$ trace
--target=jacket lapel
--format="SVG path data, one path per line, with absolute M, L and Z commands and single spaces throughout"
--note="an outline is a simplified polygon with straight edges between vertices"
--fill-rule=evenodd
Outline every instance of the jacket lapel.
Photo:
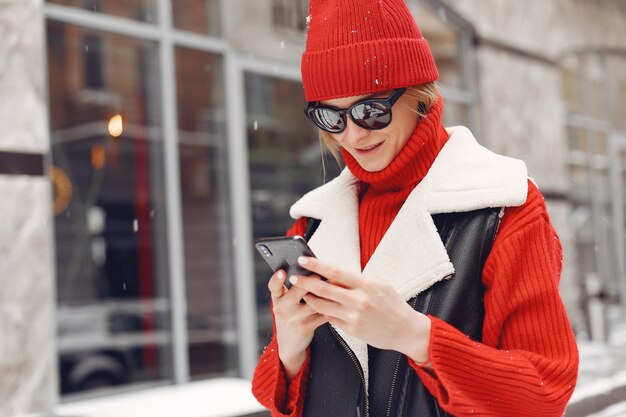
M 450 138 L 438 155 L 424 179 L 412 191 L 361 273 L 368 279 L 376 279 L 390 283 L 398 292 L 407 301 L 440 280 L 453 276 L 454 269 L 432 218 L 432 214 L 448 212 L 463 212 L 489 207 L 517 206 L 525 203 L 527 192 L 527 174 L 525 164 L 521 161 L 495 154 L 478 144 L 468 129 L 463 127 L 449 128 Z M 321 219 L 318 229 L 309 241 L 309 245 L 317 257 L 353 272 L 361 272 L 358 214 L 358 194 L 357 179 L 345 168 L 337 178 L 305 195 L 290 208 L 290 215 L 295 219 L 303 216 Z M 367 344 L 335 328 L 357 356 L 365 375 L 366 385 L 368 380 Z
M 311 248 L 317 257 L 331 263 L 339 265 L 344 269 L 354 272 L 361 272 L 358 215 L 358 198 L 356 180 L 346 168 L 332 183 L 326 184 L 332 187 L 332 199 L 321 199 L 316 210 L 318 214 L 322 214 L 321 221 L 315 233 L 308 242 Z

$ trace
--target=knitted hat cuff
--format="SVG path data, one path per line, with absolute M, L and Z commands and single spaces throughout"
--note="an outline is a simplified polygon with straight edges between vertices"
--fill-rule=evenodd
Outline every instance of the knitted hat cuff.
M 301 67 L 305 98 L 309 102 L 369 94 L 401 87 L 406 87 L 434 81 L 438 79 L 438 72 L 429 45 L 425 39 L 395 38 L 369 41 L 317 51 L 306 51 L 302 57 Z

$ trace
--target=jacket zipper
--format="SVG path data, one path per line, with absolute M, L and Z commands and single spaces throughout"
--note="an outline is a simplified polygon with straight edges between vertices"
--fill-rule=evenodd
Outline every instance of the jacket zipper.
M 392 381 L 389 395 L 389 399 L 387 408 L 386 417 L 390 417 L 391 409 L 393 401 L 393 396 L 395 388 L 397 376 L 398 374 L 400 362 L 402 358 L 402 355 L 399 355 L 398 359 L 396 362 Z
M 498 212 L 498 217 L 496 226 L 496 230 L 494 235 L 494 239 L 497 234 L 499 229 L 502 218 L 504 215 L 505 211 L 505 207 L 502 207 L 500 210 L 499 214 Z
M 398 374 L 400 362 L 402 359 L 403 355 L 399 355 L 398 359 L 396 363 L 393 376 L 389 395 L 389 399 L 387 408 L 386 417 L 391 417 L 391 409 L 393 401 L 393 396 L 395 389 L 396 382 Z M 417 298 L 416 296 L 411 306 L 415 310 L 417 302 Z
M 396 363 L 395 367 L 392 381 L 389 396 L 389 400 L 387 408 L 386 417 L 391 417 L 391 409 L 393 402 L 393 396 L 395 389 L 396 382 L 399 369 L 400 362 L 402 359 L 402 355 L 400 355 Z M 494 235 L 494 240 L 498 232 L 502 218 L 504 215 L 505 207 L 501 207 L 500 211 L 499 211 L 496 225 L 496 229 Z M 417 296 L 411 306 L 415 309 L 417 302 Z M 444 416 L 450 416 L 447 412 L 444 411 Z M 445 224 L 442 232 L 445 231 Z M 426 311 L 429 306 L 426 306 Z
M 366 383 L 363 370 L 356 356 L 352 350 L 343 339 L 336 331 L 332 326 L 329 327 L 338 341 L 352 360 L 359 372 L 361 378 L 362 386 L 365 391 Z M 365 404 L 364 417 L 369 417 L 369 401 L 367 392 L 364 393 L 364 400 Z

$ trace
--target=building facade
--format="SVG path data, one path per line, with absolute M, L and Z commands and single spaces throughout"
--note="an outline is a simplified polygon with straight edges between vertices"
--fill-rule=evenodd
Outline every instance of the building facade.
M 0 85 L 2 134 L 0 138 L 0 190 L 5 197 L 0 204 L 0 279 L 3 284 L 0 306 L 0 376 L 0 407 L 0 416 L 50 411 L 57 402 L 223 376 L 251 377 L 258 355 L 270 336 L 271 322 L 266 284 L 271 272 L 253 252 L 254 237 L 281 235 L 290 225 L 287 209 L 300 195 L 338 174 L 340 167 L 322 152 L 315 132 L 306 120 L 298 65 L 305 43 L 307 0 L 124 0 L 12 0 L 0 9 Z M 565 256 L 561 291 L 578 338 L 604 338 L 626 294 L 624 203 L 626 144 L 626 8 L 620 0 L 593 3 L 575 0 L 505 4 L 496 1 L 406 0 L 434 53 L 440 71 L 446 125 L 468 124 L 482 144 L 499 153 L 523 159 L 546 198 L 551 218 L 562 240 Z M 602 315 L 589 310 L 590 300 L 602 303 Z

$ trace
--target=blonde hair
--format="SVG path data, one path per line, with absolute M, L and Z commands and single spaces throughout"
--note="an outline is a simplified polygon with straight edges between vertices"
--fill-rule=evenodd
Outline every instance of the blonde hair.
M 426 117 L 429 110 L 440 96 L 440 90 L 435 81 L 414 86 L 408 87 L 398 104 L 406 106 L 416 113 L 419 119 Z M 322 148 L 326 148 L 331 155 L 332 155 L 339 165 L 341 165 L 340 152 L 340 146 L 331 134 L 319 128 L 319 137 Z M 413 106 L 413 103 L 418 103 L 418 106 Z M 323 165 L 324 177 L 325 175 L 325 168 Z M 322 162 L 325 160 L 322 157 Z

